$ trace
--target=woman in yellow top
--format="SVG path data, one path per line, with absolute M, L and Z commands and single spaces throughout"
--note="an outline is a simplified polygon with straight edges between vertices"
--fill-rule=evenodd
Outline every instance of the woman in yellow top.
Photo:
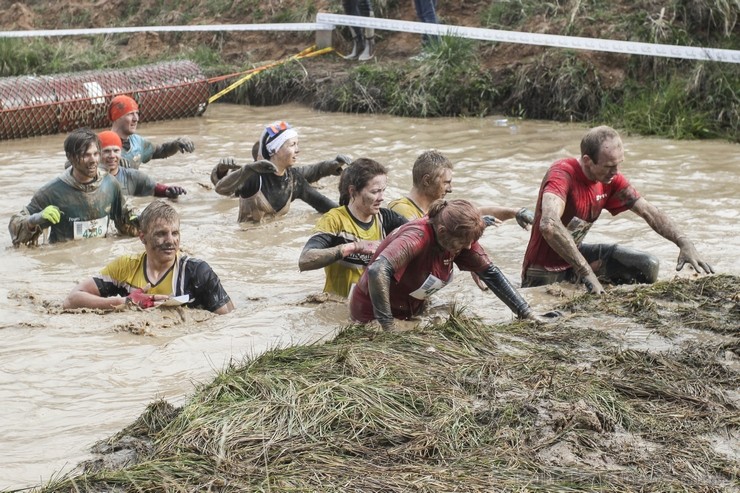
M 314 233 L 306 243 L 299 260 L 299 267 L 301 271 L 324 268 L 326 275 L 324 291 L 348 298 L 353 285 L 356 284 L 381 240 L 390 232 L 407 221 L 403 217 L 389 209 L 381 207 L 387 182 L 387 171 L 383 165 L 371 159 L 362 158 L 355 161 L 343 171 L 339 184 L 340 206 L 325 213 L 315 226 Z

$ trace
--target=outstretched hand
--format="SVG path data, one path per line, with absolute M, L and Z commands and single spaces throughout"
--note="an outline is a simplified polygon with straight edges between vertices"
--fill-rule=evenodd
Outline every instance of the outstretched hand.
M 187 191 L 183 187 L 174 185 L 166 187 L 165 193 L 166 197 L 172 199 L 177 199 L 181 195 L 187 194 Z
M 351 165 L 352 161 L 351 157 L 343 154 L 339 154 L 335 157 L 334 162 L 337 166 L 333 173 L 335 175 L 341 175 L 345 165 Z
M 529 230 L 529 227 L 533 224 L 534 220 L 534 213 L 526 208 L 522 208 L 516 213 L 515 218 L 519 226 L 525 230 Z
M 714 272 L 713 268 L 707 263 L 701 259 L 693 244 L 687 240 L 680 246 L 680 250 L 677 263 L 676 270 L 681 271 L 687 262 L 689 263 L 694 270 L 698 273 L 702 271 L 707 274 L 713 274 Z
M 483 215 L 482 218 L 484 222 L 486 227 L 490 227 L 492 226 L 497 227 L 502 224 L 502 221 L 495 217 L 491 215 Z
M 219 171 L 223 172 L 233 170 L 239 169 L 241 166 L 236 163 L 235 159 L 231 157 L 221 158 L 218 163 Z
M 258 173 L 264 174 L 269 173 L 277 173 L 278 170 L 274 164 L 268 160 L 263 159 L 248 165 L 252 170 Z
M 191 153 L 194 151 L 195 147 L 193 142 L 190 138 L 186 137 L 178 137 L 173 141 L 178 147 L 181 153 Z

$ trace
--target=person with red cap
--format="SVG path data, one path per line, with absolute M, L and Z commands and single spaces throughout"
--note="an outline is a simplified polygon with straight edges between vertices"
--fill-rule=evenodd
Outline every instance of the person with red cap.
M 138 235 L 137 214 L 129 205 L 119 182 L 107 174 L 98 171 L 101 143 L 96 133 L 86 127 L 70 132 L 64 142 L 64 150 L 71 165 L 60 175 L 46 184 L 35 193 L 30 203 L 20 212 L 12 216 L 9 225 L 13 246 L 36 244 L 44 228 L 50 228 L 49 239 L 50 243 L 107 236 L 112 233 L 111 220 L 120 233 L 132 236 Z
M 166 197 L 174 200 L 180 195 L 188 193 L 183 187 L 158 183 L 153 179 L 141 171 L 126 166 L 126 161 L 121 157 L 122 147 L 121 138 L 114 132 L 109 130 L 98 133 L 101 144 L 101 167 L 118 180 L 123 190 L 126 195 L 141 197 L 145 196 Z
M 163 159 L 174 155 L 179 152 L 193 153 L 194 149 L 194 142 L 189 137 L 179 137 L 172 141 L 156 146 L 151 142 L 136 133 L 139 120 L 139 110 L 138 103 L 132 98 L 126 95 L 117 95 L 111 101 L 108 112 L 109 118 L 112 122 L 111 130 L 121 138 L 122 144 L 122 156 L 130 167 L 138 169 L 142 163 L 146 163 L 152 159 Z

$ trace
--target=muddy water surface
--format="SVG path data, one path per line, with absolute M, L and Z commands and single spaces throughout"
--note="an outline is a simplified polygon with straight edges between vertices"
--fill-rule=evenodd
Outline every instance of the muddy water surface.
M 456 165 L 452 198 L 466 198 L 481 204 L 533 206 L 542 175 L 553 160 L 577 153 L 583 126 L 492 118 L 418 120 L 393 117 L 318 113 L 299 106 L 260 108 L 215 104 L 200 118 L 140 125 L 141 133 L 158 143 L 182 134 L 194 138 L 196 153 L 147 163 L 141 168 L 161 182 L 183 185 L 189 192 L 175 204 L 182 214 L 182 249 L 210 262 L 237 306 L 237 311 L 221 317 L 195 310 L 107 313 L 64 313 L 60 303 L 76 282 L 91 275 L 116 256 L 143 249 L 137 238 L 106 238 L 31 249 L 13 249 L 7 232 L 0 237 L 4 254 L 0 259 L 0 410 L 0 489 L 25 487 L 44 481 L 87 458 L 90 445 L 116 432 L 137 417 L 151 400 L 161 397 L 180 405 L 188 393 L 226 365 L 275 346 L 316 341 L 329 337 L 348 320 L 343 302 L 311 303 L 311 299 L 323 286 L 323 272 L 298 273 L 297 258 L 319 215 L 303 203 L 295 202 L 287 220 L 258 226 L 237 225 L 237 201 L 219 196 L 211 189 L 209 174 L 218 157 L 235 156 L 245 162 L 263 124 L 276 119 L 288 119 L 300 131 L 301 164 L 313 163 L 339 153 L 371 157 L 390 167 L 388 201 L 410 189 L 412 163 L 421 150 L 436 148 L 448 155 Z M 640 192 L 678 222 L 717 271 L 740 275 L 740 146 L 722 142 L 681 142 L 625 136 L 626 160 L 623 170 Z M 4 222 L 29 202 L 34 191 L 61 171 L 64 160 L 62 135 L 0 142 L 0 216 Z M 651 251 L 661 259 L 661 280 L 673 277 L 678 248 L 653 232 L 636 216 L 628 212 L 614 218 L 605 213 L 589 234 L 589 241 L 614 241 Z M 458 275 L 453 284 L 434 298 L 436 311 L 444 311 L 452 302 L 463 304 L 490 323 L 511 320 L 511 314 L 492 295 L 478 291 L 466 275 Z M 485 233 L 482 242 L 501 269 L 517 283 L 528 234 L 512 222 Z M 525 297 L 543 310 L 556 301 L 542 290 L 524 290 Z M 322 192 L 336 200 L 337 178 L 328 178 L 319 185 Z M 138 198 L 133 202 L 143 208 L 149 200 Z

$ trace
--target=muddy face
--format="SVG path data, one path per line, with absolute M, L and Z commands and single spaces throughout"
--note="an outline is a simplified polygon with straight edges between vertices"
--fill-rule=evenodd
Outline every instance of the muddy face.
M 603 142 L 596 163 L 586 156 L 582 157 L 586 165 L 585 172 L 590 179 L 606 184 L 610 183 L 619 172 L 619 168 L 624 160 L 624 153 L 622 143 L 620 139 L 611 139 Z
M 435 177 L 431 181 L 428 188 L 428 192 L 429 197 L 433 197 L 433 200 L 443 199 L 447 194 L 452 192 L 452 170 L 445 168 Z
M 71 156 L 70 159 L 73 169 L 73 175 L 78 182 L 85 183 L 94 180 L 97 176 L 97 170 L 100 157 L 100 153 L 96 144 L 91 144 L 83 154 L 76 156 Z
M 159 263 L 166 263 L 174 261 L 179 250 L 180 244 L 180 240 L 179 221 L 168 221 L 164 219 L 160 219 L 155 221 L 148 231 L 142 233 L 142 242 L 144 243 L 148 257 L 153 260 Z
M 387 184 L 387 175 L 378 175 L 372 179 L 359 191 L 352 193 L 352 197 L 353 207 L 357 213 L 361 215 L 358 219 L 364 220 L 366 217 L 368 221 L 370 217 L 378 213 L 382 204 Z
M 294 137 L 295 138 L 288 139 L 270 159 L 276 166 L 280 175 L 285 170 L 297 163 L 297 157 L 299 153 L 298 138 Z

